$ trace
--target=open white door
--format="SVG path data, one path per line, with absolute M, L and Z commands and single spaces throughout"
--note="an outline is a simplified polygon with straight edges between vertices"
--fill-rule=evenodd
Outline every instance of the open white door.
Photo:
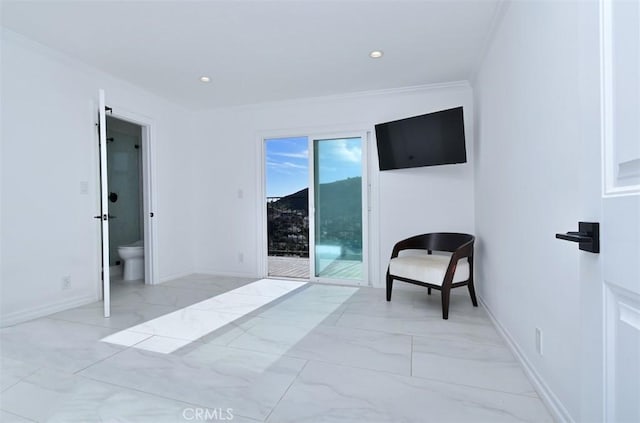
M 101 211 L 100 216 L 95 216 L 101 220 L 102 249 L 102 279 L 103 295 L 104 317 L 110 317 L 110 283 L 109 260 L 109 227 L 108 196 L 107 159 L 106 120 L 106 114 L 105 93 L 101 88 L 99 91 L 99 107 L 98 114 L 100 170 L 100 195 Z
M 601 244 L 604 293 L 604 354 L 605 420 L 609 422 L 640 422 L 640 3 L 636 1 L 617 1 L 601 0 L 602 84 L 602 127 L 603 157 L 602 240 Z

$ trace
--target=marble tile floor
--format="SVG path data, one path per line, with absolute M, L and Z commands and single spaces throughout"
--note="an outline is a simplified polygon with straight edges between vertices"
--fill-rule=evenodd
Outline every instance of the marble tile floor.
M 482 308 L 472 308 L 466 289 L 453 290 L 449 321 L 442 321 L 439 292 L 428 297 L 426 290 L 397 282 L 391 303 L 385 301 L 383 289 L 306 284 L 204 335 L 176 349 L 150 351 L 134 347 L 149 337 L 122 345 L 101 341 L 106 337 L 204 301 L 208 312 L 220 302 L 213 297 L 228 292 L 220 308 L 239 310 L 232 302 L 238 299 L 241 310 L 250 295 L 264 295 L 264 285 L 258 291 L 250 286 L 255 280 L 204 275 L 193 275 L 154 286 L 117 282 L 112 284 L 112 318 L 103 320 L 99 302 L 0 330 L 0 422 L 155 422 L 219 421 L 276 423 L 297 422 L 549 422 L 553 419 Z
M 262 307 L 272 303 L 289 293 L 306 286 L 306 282 L 286 280 L 262 279 L 242 286 L 161 316 L 103 338 L 101 341 L 124 346 L 165 353 L 171 353 L 253 312 Z

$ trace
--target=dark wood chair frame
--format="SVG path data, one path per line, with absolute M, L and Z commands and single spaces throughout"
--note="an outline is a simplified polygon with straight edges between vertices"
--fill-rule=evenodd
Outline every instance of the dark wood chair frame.
M 478 306 L 474 288 L 473 269 L 473 260 L 475 236 L 461 233 L 428 233 L 407 238 L 395 244 L 391 255 L 391 259 L 398 257 L 400 251 L 408 249 L 416 249 L 427 250 L 428 255 L 435 251 L 451 252 L 452 254 L 441 286 L 397 276 L 390 274 L 390 266 L 388 267 L 386 277 L 386 299 L 390 302 L 394 279 L 428 288 L 428 295 L 431 295 L 431 289 L 441 290 L 443 319 L 448 319 L 450 289 L 467 285 L 473 305 Z M 469 280 L 453 283 L 453 279 L 458 261 L 466 257 L 469 263 Z

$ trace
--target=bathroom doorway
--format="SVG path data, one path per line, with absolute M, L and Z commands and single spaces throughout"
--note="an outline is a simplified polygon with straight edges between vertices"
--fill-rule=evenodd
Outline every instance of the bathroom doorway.
M 118 279 L 132 283 L 144 283 L 144 230 L 142 174 L 142 126 L 116 118 L 107 115 L 106 119 L 107 125 L 107 169 L 109 212 L 109 263 L 111 280 Z
M 98 130 L 100 210 L 100 214 L 94 217 L 101 221 L 101 240 L 99 248 L 100 259 L 98 293 L 104 304 L 104 317 L 110 317 L 111 287 L 113 280 L 118 280 L 117 288 L 127 289 L 135 285 L 156 284 L 157 264 L 155 243 L 154 206 L 154 197 L 152 188 L 153 162 L 151 135 L 151 119 L 125 110 L 121 108 L 106 106 L 104 90 L 99 90 L 99 97 L 97 126 Z
M 155 247 L 154 204 L 152 190 L 152 160 L 150 135 L 151 131 L 149 121 L 144 118 L 117 108 L 107 107 L 106 120 L 106 190 L 105 194 L 108 206 L 108 231 L 109 279 L 143 284 L 155 284 L 156 270 Z M 132 259 L 132 264 L 127 271 L 127 260 Z

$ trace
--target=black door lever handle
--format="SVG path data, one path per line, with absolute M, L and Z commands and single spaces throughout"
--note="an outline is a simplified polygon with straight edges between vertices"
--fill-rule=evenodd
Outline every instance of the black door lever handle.
M 592 238 L 586 233 L 578 232 L 568 232 L 565 234 L 556 234 L 556 238 L 559 239 L 575 242 L 591 242 Z
M 579 231 L 575 232 L 571 231 L 564 234 L 558 233 L 554 236 L 558 239 L 579 243 L 579 249 L 585 251 L 595 253 L 599 253 L 599 222 L 579 222 Z

